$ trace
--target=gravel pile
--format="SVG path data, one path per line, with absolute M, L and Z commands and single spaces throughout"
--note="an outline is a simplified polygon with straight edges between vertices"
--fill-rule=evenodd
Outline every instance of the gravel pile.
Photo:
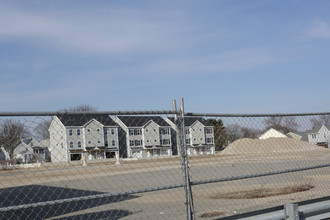
M 284 152 L 301 151 L 324 150 L 329 150 L 313 144 L 307 142 L 298 140 L 291 138 L 270 138 L 262 140 L 256 139 L 242 138 L 232 143 L 228 146 L 221 152 L 224 154 L 255 154 L 259 153 L 260 154 L 269 153 Z

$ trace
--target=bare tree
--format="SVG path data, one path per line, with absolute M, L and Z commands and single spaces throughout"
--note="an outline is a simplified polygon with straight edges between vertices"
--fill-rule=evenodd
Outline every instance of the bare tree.
M 230 125 L 226 126 L 226 130 L 227 140 L 228 142 L 232 142 L 238 139 L 242 138 L 241 129 L 241 128 L 238 124 L 234 123 L 236 124 L 228 124 Z
M 97 108 L 93 106 L 85 104 L 80 104 L 82 105 L 77 105 L 72 107 L 68 107 L 70 108 L 66 111 L 73 112 L 86 112 L 91 111 L 89 112 L 97 111 Z
M 272 116 L 270 117 L 265 119 L 264 122 L 266 126 L 265 130 L 267 130 L 271 128 L 281 131 L 285 133 L 297 131 L 298 129 L 298 124 L 295 117 L 288 117 L 284 118 L 283 116 Z
M 321 115 L 315 118 L 312 118 L 310 121 L 312 125 L 312 129 L 318 128 L 322 126 L 323 125 L 330 126 L 330 115 Z
M 9 154 L 11 160 L 13 157 L 13 153 L 15 145 L 19 140 L 26 138 L 30 136 L 30 132 L 29 131 L 25 126 L 25 125 L 18 121 L 17 121 L 9 119 L 4 121 L 1 125 L 0 130 L 0 146 L 4 148 Z
M 48 130 L 50 126 L 51 122 L 51 120 L 49 119 L 45 119 L 45 120 L 39 123 L 34 129 L 35 134 L 38 139 L 41 140 L 45 139 L 49 139 L 49 132 Z
M 236 124 L 229 124 L 226 128 L 226 132 L 228 141 L 231 142 L 241 138 L 257 138 L 258 136 L 261 132 L 260 130 L 252 128 L 241 126 L 235 123 Z
M 258 136 L 261 132 L 260 130 L 252 128 L 246 127 L 241 127 L 240 130 L 240 132 L 243 138 L 253 138 L 253 139 L 258 137 Z

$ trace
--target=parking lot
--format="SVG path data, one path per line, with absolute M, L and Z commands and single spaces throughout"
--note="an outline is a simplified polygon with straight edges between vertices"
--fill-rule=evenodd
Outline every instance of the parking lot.
M 149 219 L 184 219 L 186 215 L 185 194 L 183 187 L 176 187 L 172 189 L 143 193 L 132 194 L 128 191 L 134 191 L 142 189 L 150 189 L 162 186 L 175 186 L 183 183 L 183 177 L 179 157 L 169 159 L 160 159 L 133 161 L 124 161 L 119 165 L 108 163 L 91 164 L 86 167 L 76 165 L 68 166 L 50 166 L 31 169 L 23 169 L 8 171 L 1 171 L 1 208 L 10 206 L 14 206 L 52 201 L 59 201 L 70 198 L 83 198 L 90 195 L 101 195 L 107 193 L 127 192 L 118 196 L 110 196 L 102 198 L 84 199 L 80 201 L 69 202 L 24 208 L 13 211 L 2 212 L 2 217 L 14 219 L 18 216 L 35 216 L 52 219 L 73 219 L 78 216 L 83 219 L 94 216 L 98 218 Z M 329 167 L 265 176 L 198 185 L 192 186 L 196 217 L 200 217 L 204 213 L 218 212 L 220 217 L 251 211 L 283 204 L 287 202 L 298 201 L 321 197 L 330 194 Z M 227 155 L 219 154 L 215 156 L 200 156 L 190 158 L 190 177 L 192 182 L 223 178 L 228 178 L 250 174 L 261 174 L 269 172 L 309 167 L 327 164 L 330 157 L 330 153 L 322 149 L 318 152 L 298 152 L 294 154 L 280 153 L 269 155 Z M 292 186 L 301 184 L 311 184 L 315 187 L 308 191 L 272 197 L 249 199 L 211 199 L 212 195 L 227 192 L 239 192 L 245 190 L 251 190 Z

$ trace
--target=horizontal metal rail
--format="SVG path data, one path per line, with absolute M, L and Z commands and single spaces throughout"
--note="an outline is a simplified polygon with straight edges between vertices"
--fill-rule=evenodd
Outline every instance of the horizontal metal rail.
M 94 114 L 121 115 L 149 115 L 172 114 L 180 114 L 180 112 L 171 110 L 163 111 L 103 111 L 81 112 L 58 111 L 35 112 L 0 112 L 0 117 L 13 117 L 26 116 L 24 117 L 31 116 L 51 116 L 65 114 L 73 114 L 82 115 L 80 114 L 89 115 Z M 330 112 L 322 112 L 318 113 L 301 113 L 279 114 L 280 113 L 272 114 L 237 114 L 215 113 L 185 113 L 184 115 L 188 117 L 245 117 L 283 117 L 306 116 L 329 115 L 330 115 Z
M 51 112 L 53 111 L 47 112 L 0 112 L 0 117 L 17 117 L 24 116 L 22 117 L 35 116 L 47 116 L 62 115 L 66 114 L 81 115 L 128 115 L 150 115 L 171 114 L 178 114 L 181 112 L 169 110 L 167 111 L 99 111 L 79 112 L 61 111 L 57 111 Z
M 298 210 L 299 216 L 295 216 L 295 218 L 286 218 L 288 217 L 285 212 L 285 207 L 291 204 L 288 204 L 284 205 L 284 209 L 267 213 L 261 214 L 257 214 L 253 216 L 240 218 L 239 217 L 231 216 L 234 218 L 232 219 L 250 220 L 273 220 L 294 219 L 299 219 L 312 220 L 325 219 L 330 217 L 330 201 L 321 201 L 323 202 L 318 202 L 305 205 L 298 206 Z
M 221 118 L 230 117 L 272 117 L 286 117 L 305 116 L 311 116 L 326 115 L 330 115 L 330 112 L 322 112 L 318 113 L 295 113 L 283 114 L 279 113 L 271 114 L 234 114 L 216 113 L 185 113 L 185 116 L 198 117 L 223 117 Z
M 85 200 L 103 198 L 116 196 L 120 196 L 132 194 L 137 194 L 150 192 L 177 188 L 184 187 L 184 184 L 177 184 L 173 185 L 170 185 L 158 187 L 135 190 L 119 192 L 115 193 L 107 193 L 88 196 L 85 196 L 65 199 L 49 201 L 36 203 L 26 204 L 14 206 L 4 207 L 0 207 L 0 212 L 10 211 L 28 208 L 51 205 L 66 203 L 71 202 L 75 202 Z M 233 177 L 229 177 L 200 181 L 191 181 L 191 185 L 199 185 L 213 183 L 231 181 L 259 177 L 275 175 L 293 172 L 297 172 L 302 171 L 321 168 L 330 167 L 330 164 L 323 164 L 325 165 L 320 165 L 308 167 L 294 169 L 290 169 L 279 171 L 270 172 L 255 174 L 246 175 Z

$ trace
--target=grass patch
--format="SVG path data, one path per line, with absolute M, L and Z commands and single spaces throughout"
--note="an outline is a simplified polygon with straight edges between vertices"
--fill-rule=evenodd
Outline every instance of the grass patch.
M 295 186 L 291 186 L 279 188 L 264 188 L 252 190 L 240 191 L 233 192 L 215 195 L 214 195 L 209 198 L 216 199 L 251 199 L 268 197 L 281 195 L 285 195 L 300 192 L 307 191 L 315 187 L 309 184 L 305 184 L 303 185 Z
M 218 216 L 222 216 L 226 214 L 225 212 L 213 211 L 211 212 L 206 212 L 200 215 L 201 218 L 210 218 Z

